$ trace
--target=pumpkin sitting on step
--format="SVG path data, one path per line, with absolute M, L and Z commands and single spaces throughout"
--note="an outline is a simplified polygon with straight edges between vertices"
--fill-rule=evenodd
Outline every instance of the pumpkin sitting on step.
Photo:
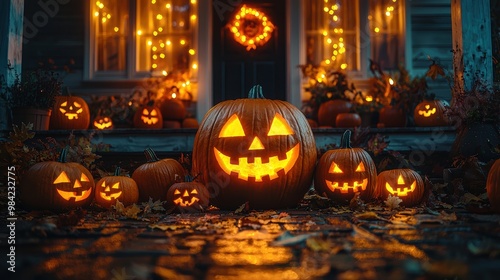
M 124 207 L 138 202 L 139 194 L 138 187 L 136 183 L 132 178 L 125 176 L 120 176 L 121 170 L 118 166 L 115 171 L 114 176 L 106 176 L 97 181 L 95 189 L 95 200 L 97 204 L 103 207 L 108 208 L 116 204 L 117 200 L 124 204 Z
M 181 212 L 185 212 L 202 211 L 208 207 L 209 203 L 209 193 L 205 186 L 198 182 L 193 180 L 190 176 L 186 176 L 185 181 L 181 182 L 174 183 L 169 189 L 167 193 L 166 200 L 168 208 L 175 208 Z
M 90 113 L 89 108 L 86 102 L 83 98 L 76 96 L 63 96 L 57 96 L 50 118 L 50 129 L 65 129 L 69 130 L 76 129 L 88 129 L 90 124 Z
M 324 153 L 319 160 L 315 172 L 314 187 L 319 194 L 326 194 L 326 196 L 336 202 L 347 205 L 356 193 L 360 193 L 360 197 L 367 202 L 374 197 L 376 185 L 376 176 L 377 174 L 375 164 L 369 154 L 361 148 L 351 148 L 350 143 L 351 130 L 346 130 L 341 139 L 341 144 L 339 149 L 329 150 Z
M 285 101 L 264 99 L 261 86 L 253 86 L 247 99 L 227 100 L 216 105 L 207 112 L 195 136 L 192 158 L 193 164 L 193 172 L 200 175 L 200 181 L 205 184 L 211 193 L 211 203 L 223 209 L 236 209 L 247 201 L 252 209 L 278 209 L 297 205 L 304 195 L 309 190 L 316 160 L 316 147 L 314 137 L 304 114 L 296 107 Z
M 444 126 L 448 124 L 447 118 L 444 113 L 445 109 L 445 105 L 443 101 L 434 100 L 432 96 L 429 100 L 425 100 L 420 103 L 415 107 L 414 114 L 414 121 L 417 126 L 427 126 L 425 127 L 434 126 Z
M 144 106 L 138 108 L 134 115 L 133 123 L 135 128 L 154 129 L 159 129 L 163 128 L 163 119 L 162 114 L 159 108 L 154 105 L 154 101 L 150 101 Z
M 69 148 L 64 148 L 60 155 L 58 161 L 50 161 L 37 163 L 27 170 L 21 181 L 20 188 L 20 198 L 24 206 L 30 209 L 51 210 L 61 210 L 87 206 L 90 204 L 93 198 L 94 180 L 89 170 L 80 164 L 75 162 L 66 162 L 66 155 Z
M 168 190 L 176 181 L 176 175 L 184 177 L 185 172 L 183 167 L 176 159 L 159 159 L 151 148 L 147 148 L 144 152 L 146 156 L 147 162 L 135 169 L 132 175 L 132 179 L 134 179 L 138 186 L 139 190 L 139 202 L 148 202 L 150 197 L 153 201 L 160 200 L 164 200 Z

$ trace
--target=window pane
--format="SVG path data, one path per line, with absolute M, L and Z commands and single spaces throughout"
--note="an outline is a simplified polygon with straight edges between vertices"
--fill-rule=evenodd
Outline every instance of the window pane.
M 107 71 L 111 70 L 118 71 L 124 71 L 126 67 L 127 39 L 128 26 L 129 22 L 129 13 L 128 1 L 118 0 L 102 0 L 94 2 L 93 9 L 94 30 L 96 37 L 95 51 L 96 55 L 96 71 Z
M 379 63 L 382 69 L 393 70 L 398 68 L 399 60 L 405 57 L 401 33 L 404 31 L 402 30 L 404 15 L 404 8 L 401 3 L 404 1 L 384 0 L 370 0 L 370 14 L 368 18 L 370 22 L 371 34 L 371 47 L 372 59 Z
M 306 62 L 309 64 L 318 65 L 323 62 L 346 70 L 359 70 L 359 60 L 358 45 L 359 31 L 358 0 L 308 0 L 305 5 L 306 13 L 306 47 L 307 45 Z
M 193 27 L 196 21 L 196 16 L 194 6 L 197 1 L 189 0 L 138 0 L 137 9 L 137 71 L 152 71 L 155 73 L 161 73 L 170 72 L 174 70 L 183 71 L 188 71 L 190 68 L 190 56 L 194 54 L 193 45 Z

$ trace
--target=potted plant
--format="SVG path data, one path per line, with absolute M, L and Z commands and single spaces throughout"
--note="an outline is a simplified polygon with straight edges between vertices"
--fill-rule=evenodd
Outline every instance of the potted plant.
M 45 67 L 40 67 L 34 70 L 26 71 L 21 74 L 16 73 L 14 81 L 11 85 L 7 85 L 4 78 L 2 78 L 2 95 L 7 101 L 8 106 L 12 113 L 12 121 L 14 124 L 29 123 L 33 123 L 33 130 L 47 130 L 49 126 L 50 115 L 57 96 L 61 93 L 62 80 L 56 72 Z

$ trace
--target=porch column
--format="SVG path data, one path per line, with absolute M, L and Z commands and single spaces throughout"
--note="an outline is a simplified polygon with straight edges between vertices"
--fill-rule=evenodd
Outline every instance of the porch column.
M 488 85 L 493 85 L 493 69 L 492 52 L 491 29 L 490 0 L 451 0 L 451 7 L 452 32 L 453 50 L 453 64 L 455 75 L 455 88 L 461 88 L 470 89 L 476 77 L 482 80 Z M 452 100 L 459 93 L 454 90 L 452 93 Z
M 14 78 L 15 71 L 21 73 L 22 57 L 23 14 L 24 12 L 24 0 L 2 0 L 0 3 L 0 17 L 1 21 L 0 28 L 0 34 L 6 34 L 6 36 L 1 36 L 0 51 L 0 75 L 6 77 L 8 84 L 11 84 Z M 8 71 L 8 63 L 12 67 L 14 71 Z

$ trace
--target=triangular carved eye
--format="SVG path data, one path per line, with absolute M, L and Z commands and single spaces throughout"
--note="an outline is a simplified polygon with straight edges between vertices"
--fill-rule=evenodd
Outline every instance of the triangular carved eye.
M 343 172 L 334 161 L 330 167 L 329 173 L 343 173 Z
M 119 189 L 119 182 L 118 182 L 114 184 L 113 183 L 112 189 Z
M 356 169 L 355 172 L 364 172 L 365 170 L 365 168 L 363 162 L 360 162 L 360 163 Z
M 89 182 L 90 181 L 88 177 L 84 174 L 82 172 L 81 176 L 80 181 L 85 182 Z
M 225 124 L 222 128 L 219 135 L 220 138 L 227 137 L 234 137 L 245 136 L 245 132 L 244 131 L 241 123 L 237 115 L 233 114 Z
M 154 110 L 151 110 L 151 116 L 156 116 L 157 114 L 156 110 L 152 109 Z
M 177 195 L 182 193 L 177 189 L 175 189 L 174 194 Z
M 53 183 L 55 184 L 64 183 L 69 183 L 70 181 L 69 177 L 67 176 L 66 172 L 62 171 L 59 176 L 55 179 Z
M 143 113 L 142 111 L 143 115 L 147 115 L 145 116 L 149 115 L 149 111 L 147 109 L 143 109 Z
M 267 135 L 269 136 L 290 135 L 294 134 L 293 130 L 289 125 L 288 123 L 280 114 L 276 113 L 275 117 L 274 117 L 269 131 Z
M 198 194 L 197 190 L 195 189 L 191 191 L 191 194 Z

